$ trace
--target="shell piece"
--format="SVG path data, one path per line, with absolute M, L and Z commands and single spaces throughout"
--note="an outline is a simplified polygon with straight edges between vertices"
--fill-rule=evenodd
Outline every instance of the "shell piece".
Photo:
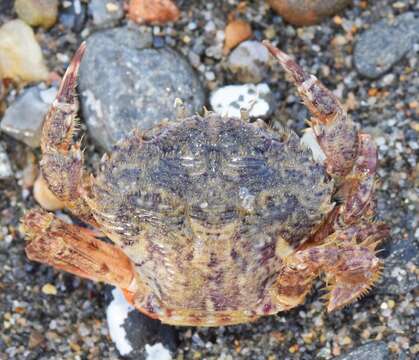
M 225 314 L 235 314 L 231 322 L 254 318 L 263 312 L 263 303 L 270 303 L 269 290 L 278 276 L 283 258 L 304 242 L 318 227 L 329 210 L 333 183 L 326 180 L 323 166 L 313 161 L 309 152 L 303 150 L 298 137 L 287 129 L 280 134 L 233 118 L 225 118 L 211 113 L 204 117 L 194 116 L 175 123 L 169 123 L 142 135 L 136 132 L 116 146 L 110 159 L 103 164 L 102 171 L 94 183 L 92 205 L 95 217 L 109 237 L 118 244 L 134 263 L 140 276 L 148 284 L 152 295 L 145 298 L 138 294 L 137 304 L 148 313 L 156 313 L 166 322 L 187 324 L 184 318 L 170 321 L 171 312 L 194 318 L 188 323 L 199 323 L 199 318 L 215 316 Z M 218 318 L 214 326 L 223 322 Z

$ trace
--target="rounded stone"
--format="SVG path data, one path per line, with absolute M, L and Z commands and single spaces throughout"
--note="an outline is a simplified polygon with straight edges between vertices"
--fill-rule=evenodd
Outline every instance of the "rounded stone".
M 187 114 L 192 114 L 202 109 L 205 101 L 205 96 L 203 88 L 192 68 L 185 58 L 173 50 L 167 48 L 157 49 L 151 48 L 152 40 L 151 33 L 127 27 L 122 27 L 101 32 L 97 32 L 88 38 L 86 54 L 82 61 L 80 69 L 79 88 L 81 96 L 82 113 L 92 136 L 101 146 L 108 150 L 119 140 L 123 138 L 135 128 L 142 130 L 150 129 L 160 122 L 165 119 L 174 120 L 176 116 L 174 105 L 175 99 L 179 98 L 184 102 Z
M 372 79 L 377 78 L 386 72 L 408 52 L 413 46 L 416 41 L 419 41 L 419 18 L 415 17 L 414 13 L 409 12 L 399 16 L 392 20 L 385 19 L 375 24 L 369 29 L 361 34 L 355 45 L 354 54 L 354 61 L 357 71 L 362 75 Z
M 227 65 L 229 70 L 234 74 L 238 81 L 245 83 L 258 83 L 262 81 L 267 72 L 269 60 L 269 53 L 266 47 L 259 42 L 255 41 L 245 41 L 238 46 L 237 48 L 233 50 L 228 59 Z
M 316 24 L 320 22 L 327 17 L 335 14 L 344 8 L 352 2 L 352 0 L 268 0 L 271 7 L 282 17 L 288 22 L 294 25 L 300 26 L 304 26 Z
M 34 26 L 41 26 L 45 28 L 49 28 L 55 24 L 57 19 L 58 9 L 58 0 L 15 0 L 15 9 L 18 16 L 22 20 L 29 25 Z

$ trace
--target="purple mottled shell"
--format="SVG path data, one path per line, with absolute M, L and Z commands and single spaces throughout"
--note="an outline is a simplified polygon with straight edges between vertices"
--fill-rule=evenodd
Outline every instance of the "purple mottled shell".
M 297 136 L 288 130 L 279 133 L 233 118 L 223 118 L 213 113 L 203 117 L 196 116 L 162 126 L 145 134 L 133 133 L 128 139 L 116 146 L 109 160 L 102 164 L 102 170 L 93 187 L 96 218 L 110 238 L 118 244 L 134 263 L 140 277 L 150 290 L 150 294 L 142 298 L 142 306 L 150 312 L 172 314 L 192 313 L 207 317 L 230 313 L 249 318 L 259 313 L 274 312 L 270 299 L 270 289 L 277 278 L 284 258 L 305 241 L 315 231 L 330 209 L 332 182 L 327 180 L 324 167 L 312 160 L 310 151 L 303 149 Z

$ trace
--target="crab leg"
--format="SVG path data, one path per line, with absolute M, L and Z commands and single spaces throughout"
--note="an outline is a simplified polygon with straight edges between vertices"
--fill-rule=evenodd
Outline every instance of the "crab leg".
M 79 48 L 73 58 L 63 78 L 57 95 L 46 117 L 43 125 L 41 143 L 42 155 L 42 159 L 40 163 L 42 174 L 47 183 L 49 188 L 58 198 L 64 202 L 69 210 L 84 221 L 95 224 L 89 208 L 87 204 L 82 197 L 84 191 L 83 182 L 88 177 L 83 172 L 83 154 L 81 148 L 80 142 L 73 143 L 73 135 L 77 126 L 77 122 L 78 102 L 75 93 L 77 75 L 81 59 L 85 50 L 84 42 Z
M 67 223 L 52 214 L 42 210 L 32 210 L 26 214 L 23 220 L 23 225 L 28 241 L 26 248 L 26 253 L 29 259 L 44 263 L 81 277 L 114 285 L 131 292 L 135 292 L 136 288 L 135 273 L 131 260 L 117 247 L 97 239 L 91 230 Z
M 327 171 L 332 176 L 343 176 L 349 173 L 352 168 L 357 153 L 358 131 L 356 124 L 349 119 L 346 112 L 338 100 L 315 76 L 305 73 L 303 69 L 289 56 L 266 41 L 264 41 L 264 45 L 268 48 L 272 55 L 276 57 L 286 72 L 291 75 L 291 79 L 296 86 L 303 101 L 313 116 L 311 121 L 311 125 L 319 143 L 326 156 Z
M 313 116 L 310 123 L 318 142 L 326 156 L 325 164 L 327 172 L 336 179 L 341 187 L 339 193 L 343 198 L 343 205 L 340 210 L 344 224 L 352 223 L 366 212 L 371 202 L 371 198 L 374 188 L 377 163 L 377 152 L 375 144 L 369 135 L 360 133 L 356 124 L 351 120 L 335 95 L 322 84 L 315 76 L 305 73 L 301 67 L 285 53 L 265 41 L 264 44 L 277 59 L 287 73 L 291 75 L 291 79 L 296 86 L 303 101 Z
M 277 284 L 278 302 L 298 304 L 309 291 L 311 286 L 311 281 L 322 272 L 326 273 L 327 288 L 329 292 L 327 296 L 328 301 L 327 310 L 332 311 L 350 303 L 366 293 L 379 278 L 382 265 L 381 261 L 376 256 L 376 247 L 387 235 L 388 231 L 387 227 L 381 224 L 369 223 L 368 226 L 353 226 L 339 232 L 334 233 L 325 240 L 325 245 L 316 246 L 298 251 L 286 259 L 286 264 Z

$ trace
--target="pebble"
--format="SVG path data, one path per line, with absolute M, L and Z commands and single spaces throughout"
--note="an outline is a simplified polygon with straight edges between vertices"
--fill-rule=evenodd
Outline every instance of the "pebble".
M 254 41 L 245 41 L 232 51 L 228 58 L 227 65 L 228 69 L 233 73 L 238 81 L 242 83 L 258 83 L 262 81 L 267 72 L 269 60 L 269 53 L 265 46 L 263 46 L 260 42 Z
M 8 156 L 2 144 L 0 144 L 0 180 L 10 179 L 13 175 L 12 167 Z
M 119 289 L 108 286 L 106 291 L 107 299 L 107 307 L 106 314 L 110 335 L 121 355 L 130 359 L 144 358 L 146 354 L 146 359 L 155 360 L 171 359 L 170 351 L 174 351 L 178 342 L 177 333 L 174 327 L 167 325 L 162 325 L 160 321 L 151 319 L 138 311 L 126 301 L 123 294 Z
M 25 90 L 23 94 L 16 99 L 7 109 L 0 125 L 0 129 L 9 135 L 18 140 L 23 142 L 34 149 L 39 146 L 43 121 L 54 98 L 58 90 L 54 87 L 42 91 L 39 87 L 35 86 Z
M 248 39 L 252 36 L 252 30 L 250 24 L 246 21 L 240 19 L 236 19 L 228 23 L 225 29 L 224 34 L 224 45 L 223 52 L 226 56 L 232 49 L 242 42 Z
M 101 146 L 108 150 L 119 140 L 125 137 L 133 128 L 149 129 L 164 119 L 174 120 L 176 116 L 174 104 L 176 98 L 182 98 L 189 115 L 201 110 L 205 102 L 204 90 L 198 78 L 190 65 L 185 58 L 173 50 L 167 48 L 157 49 L 150 49 L 152 42 L 151 33 L 123 27 L 96 33 L 87 39 L 87 50 L 80 69 L 79 85 L 83 115 L 92 136 Z
M 335 358 L 334 360 L 373 360 L 371 359 L 378 360 L 389 360 L 389 351 L 385 342 L 379 341 L 373 341 L 375 342 L 370 342 L 360 346 L 346 354 Z
M 58 0 L 15 0 L 15 10 L 19 18 L 29 25 L 32 26 L 41 26 L 48 29 L 56 23 L 58 11 Z
M 61 24 L 77 33 L 81 32 L 83 30 L 85 23 L 87 19 L 87 7 L 86 3 L 79 0 L 73 0 L 72 2 L 68 1 L 64 1 L 62 4 L 62 8 L 59 14 L 59 20 Z
M 419 41 L 419 18 L 415 17 L 415 13 L 409 12 L 398 16 L 394 19 L 390 20 L 386 19 L 380 21 L 361 34 L 356 42 L 354 53 L 354 63 L 357 70 L 360 74 L 369 78 L 374 79 L 379 77 L 387 71 L 405 55 L 413 46 L 415 42 Z
M 122 1 L 118 0 L 91 0 L 88 5 L 88 9 L 93 19 L 93 24 L 97 27 L 109 27 L 116 24 L 119 20 L 123 18 L 124 14 L 122 5 Z
M 56 210 L 63 209 L 65 204 L 54 195 L 49 189 L 47 184 L 42 176 L 43 175 L 39 175 L 34 184 L 33 195 L 35 199 L 41 207 L 47 210 L 52 211 Z
M 47 295 L 57 295 L 57 290 L 55 286 L 49 283 L 43 285 L 41 290 L 42 290 L 43 293 Z
M 265 118 L 271 114 L 273 109 L 273 97 L 270 89 L 268 85 L 264 83 L 256 85 L 252 84 L 238 85 L 231 85 L 222 87 L 212 92 L 210 99 L 210 103 L 213 110 L 223 116 L 240 117 L 241 115 L 240 109 L 250 109 L 249 114 L 251 118 Z
M 130 0 L 128 8 L 128 18 L 138 23 L 151 23 L 164 24 L 168 22 L 176 21 L 180 16 L 180 12 L 175 3 L 171 0 L 161 0 L 157 1 L 153 0 Z
M 20 19 L 16 19 L 8 22 L 0 27 L 0 79 L 9 78 L 17 82 L 20 81 L 24 83 L 46 80 L 48 76 L 48 70 L 44 62 L 40 46 L 36 40 L 32 29 Z
M 325 18 L 335 14 L 350 4 L 353 0 L 268 0 L 268 2 L 272 8 L 288 22 L 294 25 L 301 26 L 313 25 L 321 22 Z

